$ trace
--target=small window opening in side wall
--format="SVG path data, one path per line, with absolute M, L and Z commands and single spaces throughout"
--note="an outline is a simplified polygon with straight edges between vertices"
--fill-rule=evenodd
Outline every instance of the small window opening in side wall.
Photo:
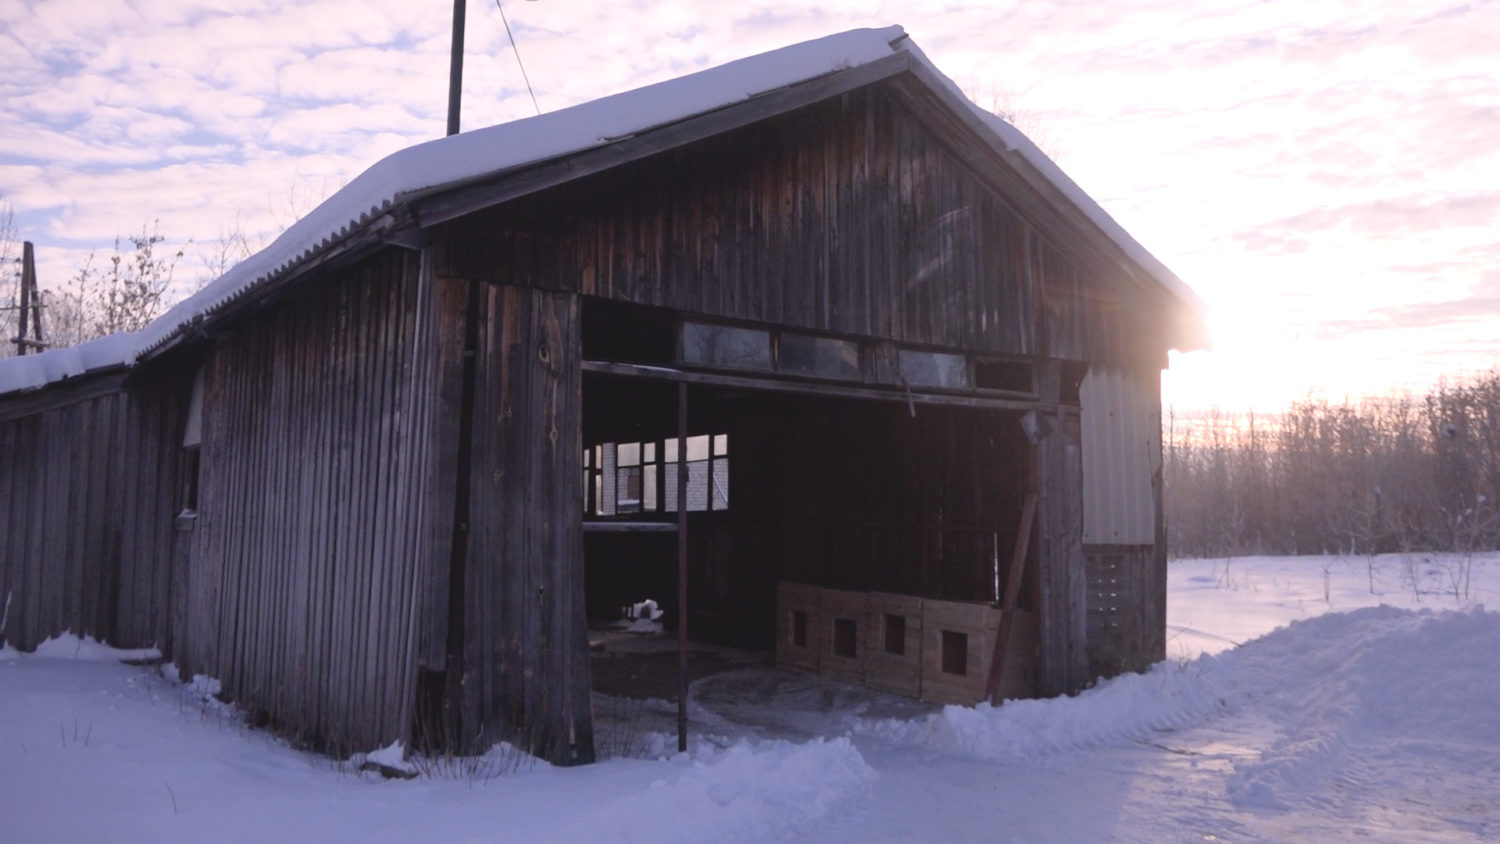
M 1023 361 L 1013 361 L 998 359 L 975 358 L 973 363 L 975 387 L 980 388 L 1030 394 L 1036 390 L 1033 381 L 1033 369 L 1030 363 Z
M 203 373 L 201 367 L 194 377 L 189 398 L 185 421 L 182 448 L 179 461 L 179 486 L 178 495 L 179 513 L 176 520 L 176 527 L 180 530 L 193 530 L 199 505 L 199 492 L 201 460 L 203 406 Z
M 198 509 L 200 462 L 201 448 L 196 447 L 184 449 L 181 458 L 181 464 L 182 481 L 179 494 L 180 516 L 195 516 Z

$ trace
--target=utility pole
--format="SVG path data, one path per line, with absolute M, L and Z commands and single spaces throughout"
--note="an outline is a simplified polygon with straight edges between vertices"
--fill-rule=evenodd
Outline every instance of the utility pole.
M 462 82 L 466 0 L 454 0 L 451 46 L 449 92 L 447 122 L 447 135 L 451 136 L 460 133 L 460 106 Z
M 20 298 L 17 335 L 14 339 L 17 355 L 24 355 L 33 349 L 38 352 L 46 348 L 43 338 L 41 320 L 41 303 L 37 283 L 33 243 L 25 240 L 23 247 Z

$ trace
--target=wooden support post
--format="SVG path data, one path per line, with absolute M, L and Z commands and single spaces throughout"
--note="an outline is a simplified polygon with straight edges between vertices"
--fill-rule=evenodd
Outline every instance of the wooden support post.
M 1002 702 L 997 699 L 1005 662 L 1005 655 L 1009 642 L 1009 633 L 1014 621 L 1018 594 L 1021 587 L 1025 561 L 1029 552 L 1030 540 L 1037 507 L 1037 494 L 1029 493 L 1024 500 L 1019 529 L 1014 546 L 1001 603 L 1002 612 L 986 685 L 986 695 L 994 705 Z
M 1086 579 L 1082 541 L 1082 476 L 1079 422 L 1055 410 L 1060 397 L 1061 361 L 1047 360 L 1038 367 L 1037 389 L 1044 411 L 1040 414 L 1035 450 L 1035 489 L 1038 494 L 1037 519 L 1039 691 L 1044 697 L 1077 692 L 1087 681 Z
M 687 644 L 687 555 L 688 551 L 687 526 L 688 465 L 686 452 L 688 399 L 686 382 L 678 384 L 677 485 L 677 523 L 678 631 L 678 752 L 687 751 L 687 704 L 688 682 Z

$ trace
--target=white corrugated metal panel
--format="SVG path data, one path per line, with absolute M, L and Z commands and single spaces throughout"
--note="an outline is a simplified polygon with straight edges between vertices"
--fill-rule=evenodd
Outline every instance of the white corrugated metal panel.
M 1147 379 L 1160 376 L 1153 372 L 1138 374 L 1118 369 L 1093 366 L 1080 387 L 1082 442 L 1084 543 L 1091 544 L 1145 545 L 1155 543 L 1155 503 L 1152 491 L 1152 477 L 1160 463 L 1160 406 L 1158 389 Z

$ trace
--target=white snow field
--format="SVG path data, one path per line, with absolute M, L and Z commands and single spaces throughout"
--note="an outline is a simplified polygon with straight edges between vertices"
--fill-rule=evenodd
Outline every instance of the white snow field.
M 788 671 L 751 667 L 710 676 L 692 687 L 692 751 L 675 755 L 674 704 L 598 696 L 600 764 L 556 770 L 502 747 L 479 760 L 415 760 L 416 780 L 392 780 L 289 747 L 212 698 L 213 681 L 173 682 L 173 671 L 120 664 L 129 654 L 65 636 L 28 655 L 0 649 L 0 841 L 935 841 L 1464 841 L 1500 838 L 1500 615 L 1481 606 L 1500 603 L 1500 554 L 1235 559 L 1173 562 L 1169 571 L 1169 659 L 1143 674 L 1115 678 L 1071 699 L 1012 702 L 998 708 L 938 708 Z

